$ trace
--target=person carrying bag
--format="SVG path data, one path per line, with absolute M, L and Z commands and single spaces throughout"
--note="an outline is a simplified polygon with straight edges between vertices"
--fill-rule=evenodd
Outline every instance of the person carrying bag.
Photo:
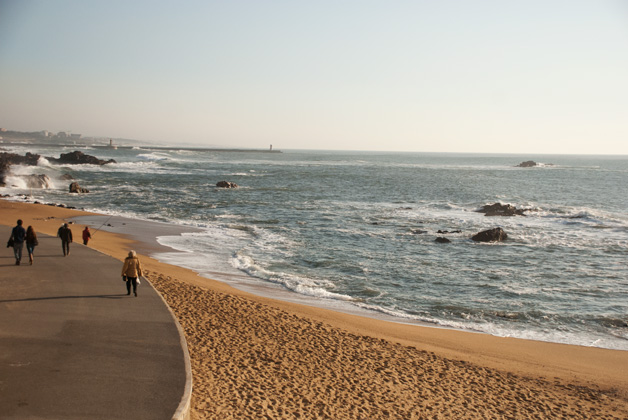
M 133 288 L 133 292 L 136 298 L 137 296 L 137 285 L 140 283 L 139 278 L 142 274 L 141 263 L 134 250 L 131 250 L 128 255 L 124 262 L 122 270 L 122 278 L 126 283 L 127 291 L 127 295 L 130 295 L 131 291 L 131 285 Z

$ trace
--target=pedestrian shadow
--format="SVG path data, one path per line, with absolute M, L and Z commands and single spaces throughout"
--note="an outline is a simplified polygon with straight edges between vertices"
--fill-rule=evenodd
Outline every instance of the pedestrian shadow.
M 0 267 L 15 266 L 15 256 L 2 256 L 0 259 Z M 64 258 L 63 254 L 51 254 L 47 255 L 35 255 L 35 261 L 34 265 L 36 265 L 38 259 L 59 258 Z M 29 265 L 28 255 L 22 256 L 22 261 L 20 265 Z M 10 261 L 3 261 L 8 260 Z
M 54 296 L 46 297 L 32 298 L 14 299 L 0 300 L 0 303 L 26 302 L 31 301 L 59 300 L 64 299 L 121 299 L 128 294 L 124 293 L 122 294 L 98 295 L 72 296 Z
M 37 253 L 33 254 L 35 258 L 43 258 L 60 257 L 64 257 L 64 256 L 60 250 L 57 254 L 57 252 L 53 252 L 41 254 Z M 15 256 L 11 253 L 11 255 L 7 254 L 0 256 L 0 260 L 7 259 L 15 259 Z M 28 259 L 28 255 L 26 251 L 24 251 L 23 254 L 22 259 Z

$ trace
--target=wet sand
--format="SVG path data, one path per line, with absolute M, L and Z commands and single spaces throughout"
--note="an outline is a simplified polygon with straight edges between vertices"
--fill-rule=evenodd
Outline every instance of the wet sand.
M 393 419 L 608 418 L 628 419 L 628 352 L 496 337 L 467 332 L 392 323 L 254 295 L 213 280 L 200 277 L 192 271 L 159 262 L 141 254 L 149 281 L 163 294 L 185 330 L 192 362 L 194 380 L 192 419 L 268 418 Z M 33 225 L 37 231 L 54 235 L 62 221 L 90 214 L 56 207 L 0 200 L 1 222 L 12 226 L 18 218 L 23 218 L 25 226 Z M 141 244 L 119 233 L 100 231 L 88 245 L 122 261 L 130 248 L 151 252 L 151 244 Z M 77 247 L 83 226 L 74 224 L 72 228 Z

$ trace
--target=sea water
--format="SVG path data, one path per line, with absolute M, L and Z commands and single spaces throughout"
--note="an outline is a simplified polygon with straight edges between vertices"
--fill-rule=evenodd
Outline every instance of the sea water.
M 118 163 L 106 165 L 54 165 L 42 158 L 38 167 L 13 167 L 16 174 L 47 173 L 54 187 L 43 190 L 25 190 L 16 176 L 0 193 L 27 194 L 34 200 L 61 203 L 98 212 L 196 227 L 201 231 L 158 238 L 161 244 L 184 253 L 156 255 L 162 259 L 214 277 L 246 276 L 251 282 L 290 291 L 304 298 L 359 308 L 372 315 L 385 314 L 405 323 L 415 321 L 496 335 L 624 350 L 628 350 L 628 156 L 563 156 L 285 151 L 281 153 L 150 148 L 106 149 L 11 146 L 8 150 L 19 153 L 29 151 L 55 157 L 76 149 L 103 159 L 115 159 Z M 498 202 L 526 209 L 525 216 L 489 217 L 476 211 L 484 205 Z M 476 232 L 501 226 L 509 236 L 504 243 L 475 243 L 470 239 Z M 67 172 L 92 192 L 75 196 L 67 192 L 69 182 L 60 179 Z M 238 189 L 220 189 L 215 186 L 221 179 L 238 183 Z M 539 166 L 521 169 L 515 165 L 532 158 Z M 435 243 L 436 237 L 447 237 L 451 243 Z

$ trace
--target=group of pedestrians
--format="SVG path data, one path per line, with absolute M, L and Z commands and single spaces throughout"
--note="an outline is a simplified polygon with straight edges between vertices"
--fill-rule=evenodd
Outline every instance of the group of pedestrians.
M 30 264 L 32 265 L 34 260 L 33 257 L 34 249 L 38 244 L 37 236 L 32 226 L 30 226 L 25 230 L 23 226 L 23 222 L 21 219 L 17 221 L 17 225 L 13 228 L 9 242 L 9 246 L 13 246 L 16 261 L 16 265 L 20 265 L 22 257 L 23 248 L 25 243 L 29 257 Z
M 24 244 L 26 244 L 30 265 L 34 263 L 34 250 L 38 243 L 37 235 L 33 227 L 29 225 L 26 231 L 23 226 L 23 222 L 20 218 L 15 226 L 12 230 L 7 247 L 13 247 L 16 265 L 20 265 L 21 263 Z M 63 252 L 64 257 L 70 255 L 70 245 L 73 241 L 72 231 L 69 227 L 68 223 L 64 223 L 57 231 L 57 236 L 61 239 Z M 82 234 L 84 246 L 88 244 L 89 239 L 91 239 L 91 233 L 86 226 Z
M 15 226 L 12 230 L 7 247 L 13 247 L 16 262 L 15 265 L 20 265 L 22 257 L 23 246 L 26 244 L 30 265 L 34 263 L 34 250 L 38 243 L 37 236 L 32 226 L 28 226 L 26 230 L 23 227 L 23 222 L 20 218 Z M 122 270 L 122 278 L 126 283 L 127 295 L 130 295 L 132 287 L 135 296 L 137 297 L 137 286 L 139 283 L 139 277 L 142 276 L 142 271 L 140 261 L 135 251 L 130 251 L 124 262 Z M 57 237 L 61 238 L 63 253 L 64 257 L 70 255 L 70 245 L 73 241 L 73 235 L 68 223 L 64 223 L 57 231 Z M 87 245 L 92 236 L 88 226 L 82 231 L 83 244 Z

